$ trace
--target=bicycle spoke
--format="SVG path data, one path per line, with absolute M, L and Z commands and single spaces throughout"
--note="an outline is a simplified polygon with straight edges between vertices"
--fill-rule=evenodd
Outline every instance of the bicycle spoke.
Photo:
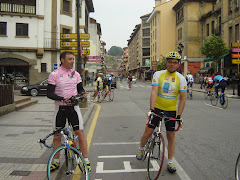
M 211 102 L 213 106 L 216 106 L 218 101 L 218 97 L 216 93 L 213 93 L 211 97 Z
M 163 164 L 164 158 L 164 154 L 165 146 L 163 136 L 162 137 L 161 133 L 159 137 L 156 136 L 154 139 L 154 142 L 150 148 L 151 148 L 150 152 L 148 156 L 148 169 L 147 167 L 148 176 L 150 180 L 154 180 L 158 178 L 160 174 Z

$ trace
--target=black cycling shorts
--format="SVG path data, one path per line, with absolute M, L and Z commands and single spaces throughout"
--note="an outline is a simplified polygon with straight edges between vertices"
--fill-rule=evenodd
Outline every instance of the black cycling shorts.
M 165 111 L 155 108 L 154 111 L 156 114 L 160 114 L 160 112 L 162 112 L 168 117 L 176 118 L 176 111 Z M 150 128 L 155 129 L 159 124 L 159 122 L 160 118 L 156 116 L 154 116 L 152 120 L 148 126 Z M 175 122 L 177 121 L 167 121 L 166 123 L 165 121 L 165 126 L 167 131 L 174 131 L 175 129 Z
M 54 120 L 53 125 L 53 129 L 64 128 L 66 124 L 66 119 L 68 119 L 68 123 L 72 125 L 74 131 L 77 130 L 83 130 L 83 119 L 81 114 L 80 109 L 78 105 L 76 106 L 62 106 L 56 105 L 55 108 Z

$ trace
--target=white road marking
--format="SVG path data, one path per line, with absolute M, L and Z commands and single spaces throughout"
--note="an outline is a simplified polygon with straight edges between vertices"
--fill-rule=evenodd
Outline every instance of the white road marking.
M 139 84 L 140 87 L 145 87 L 147 86 L 141 85 Z
M 107 143 L 93 143 L 93 145 L 121 145 L 134 144 L 138 144 L 141 142 L 116 142 L 118 143 L 114 142 L 111 142 Z
M 220 109 L 224 109 L 216 106 L 214 106 L 210 104 L 204 103 L 205 105 L 213 107 Z
M 98 156 L 98 158 L 132 158 L 137 156 L 135 155 L 112 155 L 108 156 Z

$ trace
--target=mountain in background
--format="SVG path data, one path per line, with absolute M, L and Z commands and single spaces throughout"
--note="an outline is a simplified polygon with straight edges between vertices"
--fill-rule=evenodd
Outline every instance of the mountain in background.
M 115 56 L 122 56 L 122 53 L 123 49 L 121 47 L 113 46 L 108 50 L 108 55 Z

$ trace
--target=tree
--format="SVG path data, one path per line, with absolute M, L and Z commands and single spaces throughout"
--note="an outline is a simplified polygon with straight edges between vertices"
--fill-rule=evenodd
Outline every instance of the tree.
M 166 68 L 166 56 L 165 58 L 162 54 L 160 58 L 160 63 L 159 61 L 156 67 L 157 72 L 158 71 L 167 69 Z
M 122 54 L 123 49 L 121 47 L 113 46 L 112 46 L 108 52 L 108 55 L 117 56 L 121 56 Z
M 212 59 L 214 63 L 214 72 L 216 69 L 216 63 L 219 63 L 219 57 L 223 56 L 224 54 L 228 52 L 228 48 L 226 46 L 226 42 L 225 44 L 221 36 L 217 36 L 213 35 L 208 40 L 204 40 L 204 44 L 201 48 L 201 53 L 207 57 Z

